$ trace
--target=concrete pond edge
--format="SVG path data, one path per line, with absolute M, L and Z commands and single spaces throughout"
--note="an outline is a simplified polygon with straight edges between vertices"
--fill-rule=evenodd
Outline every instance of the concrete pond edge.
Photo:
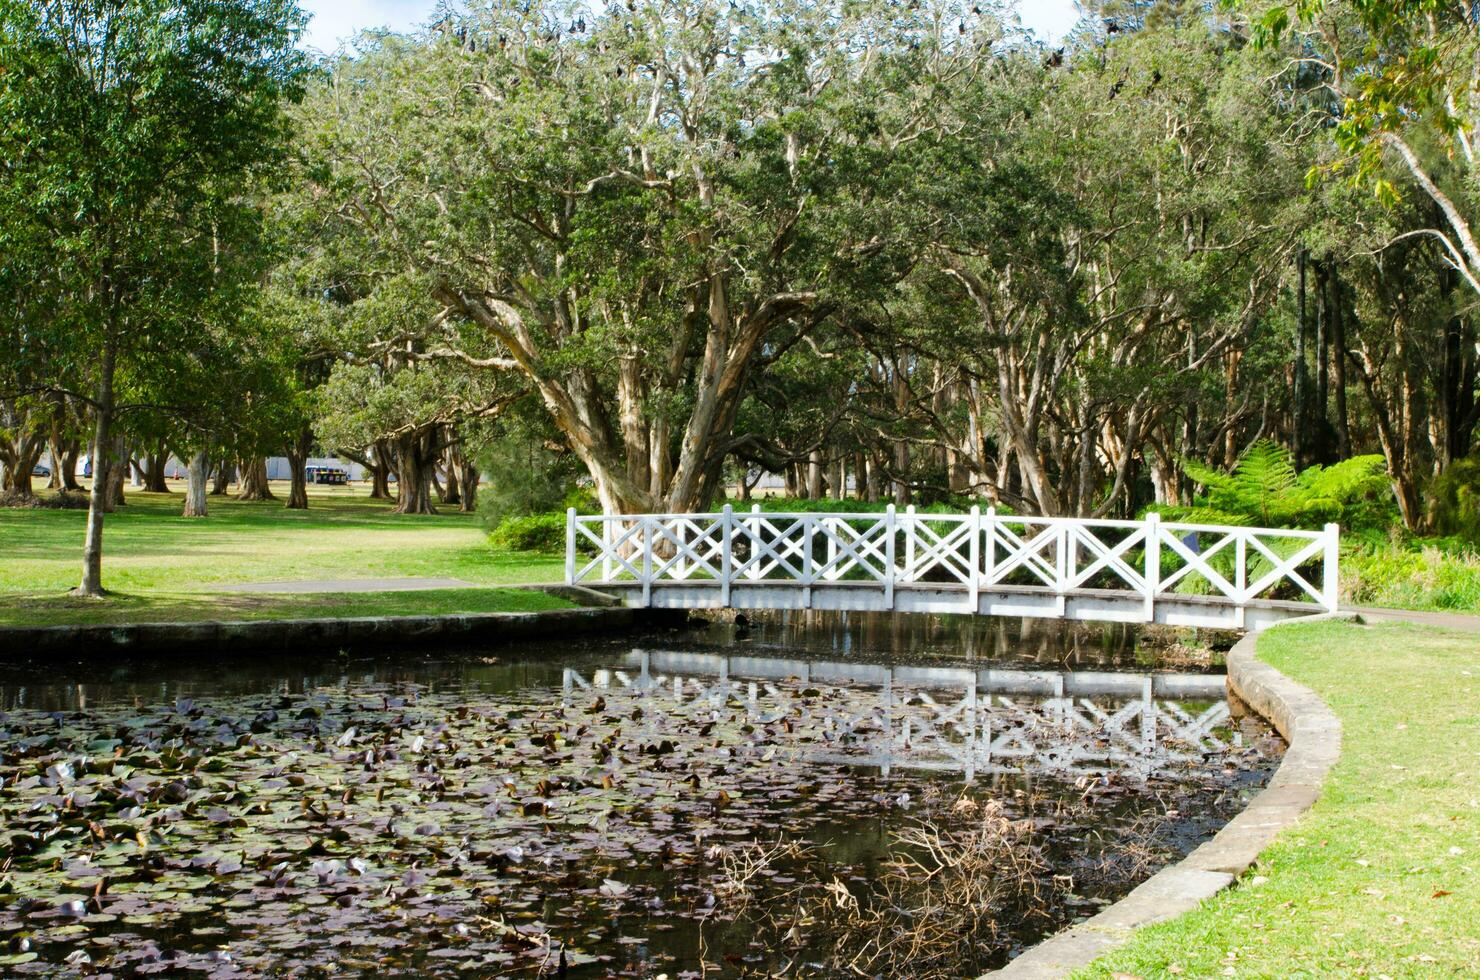
M 1254 864 L 1260 853 L 1315 803 L 1328 773 L 1340 756 L 1342 731 L 1340 720 L 1312 690 L 1257 659 L 1256 646 L 1261 633 L 1247 633 L 1226 655 L 1229 692 L 1271 723 L 1289 745 L 1283 759 L 1266 788 L 1216 834 L 1180 862 L 1161 870 L 1120 900 L 1089 919 L 1044 940 L 989 976 L 1014 980 L 1047 980 L 1065 977 L 1128 942 L 1137 929 L 1188 913 L 1233 883 Z M 1298 618 L 1276 626 L 1329 619 L 1356 620 L 1349 613 Z
M 606 597 L 560 586 L 546 591 L 582 605 L 578 608 L 523 612 L 497 612 L 442 615 L 147 623 L 111 625 L 68 625 L 0 628 L 0 657 L 55 655 L 83 658 L 107 654 L 166 655 L 176 653 L 223 652 L 298 653 L 371 643 L 423 644 L 440 643 L 497 643 L 674 625 L 683 618 L 667 610 L 647 610 L 607 604 Z

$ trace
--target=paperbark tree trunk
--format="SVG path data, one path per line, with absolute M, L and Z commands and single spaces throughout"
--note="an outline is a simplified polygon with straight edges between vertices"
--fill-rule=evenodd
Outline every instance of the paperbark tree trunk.
M 62 452 L 60 442 L 54 435 L 48 442 L 49 473 L 46 488 L 52 490 L 59 490 L 64 489 L 61 473 L 62 469 Z
M 371 490 L 369 495 L 371 499 L 390 499 L 391 495 L 389 491 L 389 475 L 393 467 L 393 462 L 384 440 L 379 440 L 372 446 L 370 458 L 374 463 L 366 468 L 371 478 Z
M 713 270 L 695 293 L 695 320 L 706 323 L 705 345 L 690 386 L 692 400 L 672 478 L 661 483 L 661 493 L 652 493 L 652 486 L 660 484 L 655 473 L 648 487 L 630 479 L 628 448 L 613 428 L 611 406 L 595 371 L 582 366 L 560 372 L 550 371 L 524 319 L 529 313 L 485 291 L 438 287 L 436 296 L 497 338 L 510 350 L 514 362 L 535 388 L 552 420 L 592 478 L 604 511 L 609 514 L 637 513 L 655 509 L 671 512 L 689 512 L 705 504 L 715 492 L 715 476 L 723 459 L 724 437 L 733 430 L 734 421 L 756 353 L 772 327 L 806 317 L 811 325 L 830 313 L 812 292 L 778 293 L 758 302 L 731 306 L 723 270 Z M 553 313 L 565 333 L 576 330 L 569 305 L 559 305 Z
M 481 475 L 476 464 L 465 457 L 462 453 L 458 451 L 456 455 L 460 489 L 459 510 L 465 513 L 471 513 L 476 510 L 477 492 Z
M 397 484 L 397 504 L 393 512 L 400 514 L 436 514 L 432 501 L 432 472 L 435 464 L 437 439 L 434 431 L 421 433 L 413 432 L 394 437 L 393 446 Z
M 208 482 L 210 473 L 209 452 L 203 449 L 190 456 L 187 466 L 187 487 L 182 517 L 206 517 L 208 508 Z
M 442 503 L 449 505 L 458 505 L 461 511 L 461 491 L 459 469 L 455 448 L 449 447 L 444 455 L 443 462 L 445 478 L 443 484 Z
M 235 476 L 235 468 L 230 458 L 223 456 L 216 464 L 213 470 L 212 485 L 210 491 L 210 496 L 223 496 L 227 494 L 229 486 Z
M 277 499 L 270 489 L 266 461 L 264 457 L 250 457 L 243 460 L 240 469 L 240 490 L 236 499 L 244 501 L 271 501 Z
M 79 440 L 73 439 L 68 442 L 63 452 L 59 466 L 61 474 L 62 490 L 70 492 L 78 492 L 83 490 L 76 477 L 77 466 L 81 449 Z
M 27 500 L 34 495 L 32 479 L 34 469 L 39 461 L 45 446 L 45 441 L 38 435 L 28 434 L 13 444 L 8 444 L 8 451 L 0 454 L 0 464 L 3 464 L 4 474 L 0 487 L 5 495 Z
M 169 454 L 168 449 L 162 440 L 155 449 L 144 456 L 145 476 L 143 489 L 148 492 L 161 493 L 170 493 L 166 480 L 166 467 Z
M 290 493 L 285 505 L 286 509 L 308 509 L 308 500 L 306 490 L 306 466 L 312 447 L 312 430 L 306 425 L 301 428 L 295 440 L 288 446 L 286 451 L 290 470 Z
M 115 437 L 114 465 L 109 468 L 105 493 L 107 512 L 112 513 L 119 507 L 127 505 L 124 488 L 128 478 L 129 466 L 121 461 L 132 459 L 124 437 Z

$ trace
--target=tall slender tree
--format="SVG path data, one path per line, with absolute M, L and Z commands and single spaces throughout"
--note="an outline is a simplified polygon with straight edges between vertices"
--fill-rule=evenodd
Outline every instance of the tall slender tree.
M 156 372 L 203 316 L 225 317 L 233 289 L 250 273 L 246 263 L 221 261 L 254 232 L 257 205 L 242 193 L 278 165 L 286 147 L 284 103 L 298 95 L 308 63 L 295 46 L 304 18 L 291 0 L 3 0 L 0 4 L 0 143 L 3 225 L 20 224 L 43 233 L 59 310 L 30 339 L 57 351 L 70 367 L 47 384 L 88 404 L 93 415 L 93 477 L 79 595 L 101 596 L 105 496 L 119 412 L 167 403 L 168 390 L 142 387 L 141 364 Z

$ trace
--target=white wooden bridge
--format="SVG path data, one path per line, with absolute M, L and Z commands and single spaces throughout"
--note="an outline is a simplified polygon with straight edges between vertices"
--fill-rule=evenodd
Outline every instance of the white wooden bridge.
M 567 515 L 566 582 L 620 594 L 629 605 L 669 608 L 802 609 L 951 613 L 1147 623 L 1256 630 L 1279 620 L 1337 610 L 1339 530 L 1333 523 L 1318 531 L 1162 522 L 1155 513 L 1140 521 L 1021 516 L 974 508 L 966 514 L 918 513 L 912 508 L 865 514 L 743 512 L 729 508 L 704 514 L 580 515 L 573 508 Z

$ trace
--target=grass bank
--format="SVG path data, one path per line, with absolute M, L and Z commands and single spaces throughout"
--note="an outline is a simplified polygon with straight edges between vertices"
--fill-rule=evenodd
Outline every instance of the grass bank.
M 1373 626 L 1324 623 L 1284 627 L 1260 638 L 1259 657 L 1317 691 L 1343 720 L 1343 752 L 1316 807 L 1275 843 L 1239 883 L 1192 914 L 1139 932 L 1129 946 L 1099 962 L 1080 976 L 1188 977 L 1480 976 L 1480 634 L 1400 624 Z
M 128 493 L 128 505 L 109 517 L 105 529 L 104 586 L 115 594 L 107 600 L 74 600 L 65 594 L 79 580 L 85 511 L 0 508 L 0 625 L 121 622 L 154 620 L 410 614 L 515 610 L 566 605 L 557 599 L 492 586 L 561 580 L 564 566 L 560 557 L 492 552 L 477 518 L 452 511 L 430 516 L 394 515 L 389 502 L 369 500 L 364 488 L 311 488 L 308 511 L 288 511 L 278 502 L 242 502 L 220 497 L 210 499 L 210 517 L 198 519 L 181 518 L 182 494 Z M 220 590 L 234 584 L 269 581 L 399 577 L 457 578 L 482 589 L 330 595 L 233 594 Z

